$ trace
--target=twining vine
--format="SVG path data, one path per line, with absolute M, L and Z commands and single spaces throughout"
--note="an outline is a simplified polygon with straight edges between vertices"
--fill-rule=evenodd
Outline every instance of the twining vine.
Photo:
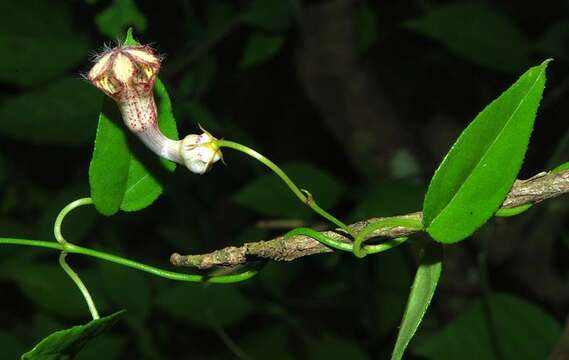
M 321 232 L 308 228 L 296 228 L 277 239 L 218 250 L 209 254 L 185 256 L 173 253 L 170 260 L 175 265 L 202 268 L 247 264 L 253 259 L 293 260 L 299 257 L 337 250 L 351 253 L 359 258 L 389 250 L 407 241 L 410 235 L 425 231 L 437 242 L 421 243 L 421 259 L 391 359 L 400 359 L 425 314 L 435 291 L 442 269 L 441 245 L 461 241 L 494 216 L 513 216 L 523 213 L 536 203 L 569 192 L 569 166 L 565 164 L 549 172 L 543 172 L 529 179 L 514 181 L 521 166 L 545 82 L 545 70 L 550 60 L 528 70 L 518 81 L 478 115 L 460 136 L 435 173 L 427 191 L 423 212 L 367 220 L 350 226 L 320 207 L 310 192 L 297 186 L 283 170 L 268 158 L 247 146 L 231 141 L 216 138 L 202 128 L 202 134 L 191 134 L 178 141 L 169 137 L 160 130 L 153 88 L 165 89 L 156 77 L 161 65 L 161 59 L 151 47 L 138 44 L 129 32 L 125 43 L 106 50 L 95 59 L 95 64 L 86 76 L 89 81 L 116 102 L 126 127 L 157 155 L 169 161 L 183 165 L 193 173 L 204 174 L 218 161 L 223 159 L 221 149 L 226 148 L 241 152 L 262 163 L 278 176 L 301 202 L 338 229 Z M 65 261 L 68 254 L 85 255 L 172 280 L 190 282 L 231 283 L 247 280 L 258 273 L 258 267 L 252 266 L 238 273 L 212 276 L 169 271 L 123 257 L 76 245 L 64 238 L 62 231 L 63 220 L 74 210 L 85 205 L 100 205 L 92 186 L 92 198 L 81 198 L 70 203 L 60 211 L 53 225 L 55 241 L 0 238 L 0 244 L 39 247 L 60 251 L 59 264 L 81 291 L 94 321 L 100 318 L 94 300 L 80 278 Z M 93 159 L 107 148 L 99 149 L 96 142 Z M 382 242 L 368 242 L 379 236 L 389 239 Z M 482 186 L 491 177 L 497 179 L 487 187 Z M 473 159 L 465 155 L 466 149 L 474 154 Z

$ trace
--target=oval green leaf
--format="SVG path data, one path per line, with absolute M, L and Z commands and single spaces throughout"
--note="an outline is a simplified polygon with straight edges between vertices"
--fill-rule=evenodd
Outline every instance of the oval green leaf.
M 74 358 L 88 342 L 92 340 L 112 327 L 124 313 L 124 310 L 105 317 L 91 321 L 85 325 L 75 326 L 71 328 L 55 332 L 44 339 L 39 343 L 30 351 L 22 355 L 21 360 L 66 360 Z
M 520 169 L 526 151 L 545 83 L 545 72 L 549 59 L 538 66 L 531 68 L 520 77 L 518 81 L 485 108 L 460 135 L 433 176 L 424 201 L 424 225 L 430 235 L 439 242 L 450 243 L 459 241 L 470 235 L 493 215 L 508 193 Z
M 108 216 L 112 215 L 118 211 L 123 200 L 126 189 L 129 171 L 130 156 L 126 136 L 120 122 L 120 115 L 117 114 L 116 105 L 109 99 L 105 99 L 102 111 L 99 116 L 99 121 L 96 136 L 94 149 L 89 168 L 89 179 L 91 196 L 96 209 L 101 213 Z M 115 121 L 111 120 L 113 117 Z
M 401 360 L 408 345 L 418 328 L 429 306 L 436 289 L 442 270 L 442 246 L 432 242 L 427 245 L 421 258 L 421 262 L 415 276 L 405 311 L 397 337 L 396 343 L 390 360 Z
M 248 10 L 246 10 L 241 17 L 242 22 L 250 26 L 269 32 L 284 32 L 290 27 L 293 20 L 294 20 L 296 9 L 293 1 L 271 0 L 255 0 L 249 4 L 251 4 Z

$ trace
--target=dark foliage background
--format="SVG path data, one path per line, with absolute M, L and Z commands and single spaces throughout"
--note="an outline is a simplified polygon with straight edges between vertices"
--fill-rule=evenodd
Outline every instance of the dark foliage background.
M 69 200 L 88 195 L 88 169 L 102 95 L 79 76 L 90 68 L 89 56 L 133 26 L 138 39 L 166 55 L 160 76 L 170 91 L 180 134 L 196 133 L 198 122 L 217 136 L 248 144 L 285 167 L 328 208 L 342 218 L 353 220 L 420 210 L 426 185 L 449 146 L 474 116 L 530 66 L 550 57 L 555 59 L 548 71 L 548 84 L 521 177 L 526 177 L 568 160 L 569 4 L 565 1 L 533 2 L 391 1 L 382 2 L 347 0 L 319 1 L 282 0 L 196 1 L 97 0 L 85 1 L 18 0 L 0 3 L 0 236 L 50 240 L 54 216 Z M 416 265 L 411 244 L 381 255 L 359 260 L 348 254 L 318 255 L 291 263 L 267 263 L 258 277 L 239 285 L 205 285 L 176 283 L 75 255 L 69 261 L 91 288 L 100 311 L 106 314 L 121 308 L 129 310 L 125 321 L 84 350 L 79 359 L 127 359 L 324 358 L 381 359 L 389 356 Z M 450 359 L 542 359 L 555 346 L 569 308 L 567 198 L 541 205 L 516 218 L 495 220 L 460 245 L 446 247 L 444 275 L 433 305 L 410 348 L 409 358 Z M 310 227 L 323 225 L 280 186 L 258 180 L 268 176 L 263 167 L 227 149 L 223 165 L 200 177 L 179 168 L 165 186 L 165 192 L 152 206 L 137 213 L 122 213 L 107 219 L 91 209 L 80 209 L 66 220 L 64 231 L 69 241 L 106 250 L 167 268 L 171 252 L 198 253 L 275 236 L 289 230 L 271 220 L 294 220 Z M 5 246 L 0 251 L 0 347 L 3 359 L 14 358 L 54 330 L 88 321 L 88 313 L 79 292 L 58 266 L 55 252 Z

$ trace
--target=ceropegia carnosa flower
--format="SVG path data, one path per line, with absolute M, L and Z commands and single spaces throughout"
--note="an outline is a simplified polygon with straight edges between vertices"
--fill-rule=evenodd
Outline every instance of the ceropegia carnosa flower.
M 157 110 L 154 98 L 153 89 L 157 74 L 161 64 L 161 59 L 151 47 L 143 45 L 137 46 L 124 46 L 120 45 L 102 53 L 96 57 L 94 65 L 87 75 L 88 80 L 116 102 L 121 112 L 124 123 L 134 133 L 153 151 L 161 157 L 186 165 L 190 171 L 200 174 L 204 173 L 217 161 L 221 158 L 221 152 L 215 145 L 213 136 L 206 132 L 200 135 L 191 134 L 181 141 L 169 139 L 159 130 L 157 118 Z

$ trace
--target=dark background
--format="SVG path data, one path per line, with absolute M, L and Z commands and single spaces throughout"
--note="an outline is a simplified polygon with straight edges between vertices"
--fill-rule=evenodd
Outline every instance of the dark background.
M 68 201 L 89 195 L 88 171 L 102 95 L 79 76 L 90 68 L 90 55 L 123 35 L 130 25 L 140 43 L 149 43 L 165 56 L 160 76 L 170 92 L 180 134 L 197 133 L 199 123 L 218 137 L 249 145 L 283 166 L 329 210 L 348 221 L 420 210 L 426 186 L 435 168 L 463 128 L 488 104 L 529 68 L 551 57 L 545 93 L 520 178 L 528 177 L 568 160 L 569 8 L 568 1 L 516 2 L 301 0 L 239 1 L 78 1 L 19 0 L 1 2 L 0 13 L 0 236 L 51 240 L 54 216 Z M 416 254 L 410 244 L 387 253 L 358 260 L 349 254 L 319 255 L 289 263 L 267 263 L 258 277 L 238 285 L 208 285 L 177 283 L 79 256 L 69 256 L 69 262 L 84 279 L 103 315 L 126 307 L 127 318 L 85 350 L 80 359 L 260 358 L 326 358 L 381 359 L 389 356 L 416 266 Z M 569 308 L 567 198 L 544 203 L 516 218 L 493 220 L 467 241 L 446 248 L 443 276 L 435 300 L 408 353 L 409 358 L 455 359 L 480 358 L 544 358 L 556 343 Z M 68 240 L 167 268 L 171 252 L 200 253 L 279 235 L 289 229 L 258 226 L 263 220 L 295 220 L 306 226 L 322 226 L 321 220 L 304 209 L 282 185 L 257 183 L 267 173 L 260 164 L 228 149 L 224 153 L 227 166 L 217 164 L 210 173 L 199 177 L 179 168 L 165 185 L 164 194 L 148 209 L 104 218 L 93 209 L 80 209 L 65 221 L 64 232 Z M 28 349 L 52 331 L 88 321 L 88 313 L 79 292 L 58 266 L 56 252 L 7 246 L 0 249 L 0 351 L 7 360 Z

